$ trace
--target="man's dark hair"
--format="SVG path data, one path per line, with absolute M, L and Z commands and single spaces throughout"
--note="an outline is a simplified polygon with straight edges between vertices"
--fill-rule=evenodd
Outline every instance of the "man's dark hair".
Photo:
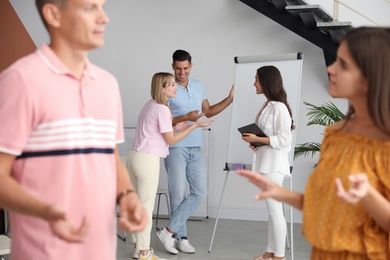
M 41 19 L 47 29 L 48 29 L 47 23 L 46 22 L 43 16 L 42 9 L 45 4 L 50 3 L 51 3 L 61 8 L 65 6 L 67 2 L 67 0 L 36 0 L 36 6 L 39 13 Z
M 187 51 L 183 50 L 179 50 L 181 49 L 177 50 L 173 53 L 172 57 L 173 59 L 173 64 L 176 61 L 184 61 L 188 60 L 190 64 L 192 60 L 192 58 L 191 56 Z

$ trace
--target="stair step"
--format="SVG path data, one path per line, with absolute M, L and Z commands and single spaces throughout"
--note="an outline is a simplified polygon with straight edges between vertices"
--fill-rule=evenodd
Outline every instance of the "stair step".
M 319 5 L 315 4 L 317 5 L 298 5 L 286 6 L 286 11 L 293 14 L 298 13 L 307 12 L 311 12 L 317 17 L 319 21 L 329 22 L 333 20 L 332 16 L 325 10 Z
M 291 12 L 310 11 L 312 11 L 316 9 L 320 8 L 320 5 L 316 4 L 314 5 L 296 5 L 286 6 L 286 9 Z
M 343 36 L 345 32 L 351 28 L 333 28 L 318 29 L 317 25 L 322 26 L 321 22 L 324 22 L 315 15 L 314 12 L 318 12 L 322 8 L 319 8 L 315 11 L 311 10 L 307 11 L 293 11 L 292 9 L 298 9 L 311 4 L 303 2 L 306 0 L 238 0 L 258 11 L 269 18 L 302 37 L 314 44 L 323 49 L 325 60 L 327 66 L 333 63 L 336 59 L 337 47 L 339 38 Z M 324 11 L 320 13 L 325 13 L 328 18 L 322 19 L 326 22 L 330 22 L 333 20 L 331 15 L 328 14 Z M 294 19 L 301 19 L 302 22 L 297 21 Z M 342 25 L 352 26 L 352 24 L 344 24 Z M 339 27 L 341 23 L 337 23 Z M 290 10 L 286 11 L 288 7 Z
M 318 22 L 317 24 L 317 28 L 321 30 L 328 29 L 339 29 L 348 28 L 352 28 L 353 26 L 351 22 L 344 22 L 335 21 L 331 22 Z
M 309 5 L 309 3 L 304 0 L 285 0 L 285 1 L 288 6 L 295 5 Z

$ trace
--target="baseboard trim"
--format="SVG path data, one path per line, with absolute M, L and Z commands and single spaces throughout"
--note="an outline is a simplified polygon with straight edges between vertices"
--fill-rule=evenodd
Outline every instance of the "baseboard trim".
M 220 211 L 219 218 L 224 219 L 240 220 L 259 221 L 268 221 L 268 213 L 266 208 L 242 207 L 235 207 L 223 206 Z M 208 212 L 210 216 L 191 216 L 188 220 L 195 221 L 202 221 L 207 218 L 216 218 L 218 207 L 209 207 Z M 302 223 L 302 212 L 295 209 L 293 209 L 293 223 Z M 288 223 L 290 222 L 290 207 L 285 205 L 285 216 Z M 169 215 L 165 214 L 159 214 L 159 219 L 169 219 Z M 156 219 L 156 214 L 154 214 L 152 219 Z
M 207 218 L 208 218 L 208 216 L 206 217 L 196 216 L 192 216 L 187 220 L 196 221 L 202 221 Z M 170 216 L 165 214 L 161 215 L 159 213 L 159 219 L 169 219 L 170 217 Z M 155 219 L 157 218 L 157 216 L 155 213 L 152 218 Z
M 268 213 L 266 208 L 241 207 L 236 207 L 222 206 L 219 214 L 219 218 L 226 219 L 241 220 L 264 221 L 268 221 Z M 295 209 L 293 209 L 293 223 L 302 223 L 302 212 Z M 209 218 L 216 218 L 218 207 L 209 207 Z M 285 209 L 285 213 L 286 221 L 290 223 L 290 207 L 286 205 Z

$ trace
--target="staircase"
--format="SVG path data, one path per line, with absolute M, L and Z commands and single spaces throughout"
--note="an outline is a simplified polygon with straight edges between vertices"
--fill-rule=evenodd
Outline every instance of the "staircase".
M 327 13 L 320 5 L 312 5 L 308 4 L 303 0 L 239 0 L 242 2 L 263 14 L 264 15 L 304 38 L 319 47 L 323 50 L 326 66 L 331 64 L 335 61 L 339 39 L 348 31 L 353 28 L 351 22 L 343 22 L 333 21 L 332 16 Z

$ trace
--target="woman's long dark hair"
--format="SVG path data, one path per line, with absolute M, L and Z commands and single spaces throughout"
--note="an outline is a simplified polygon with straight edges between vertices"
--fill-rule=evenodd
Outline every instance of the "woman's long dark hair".
M 292 113 L 289 105 L 287 101 L 287 95 L 285 90 L 283 86 L 283 82 L 282 77 L 279 70 L 274 66 L 264 66 L 257 69 L 257 73 L 260 84 L 261 84 L 262 90 L 267 99 L 271 101 L 276 101 L 281 102 L 286 105 L 292 120 L 291 123 L 291 131 L 295 128 L 293 119 L 292 118 Z
M 377 127 L 379 128 L 388 134 L 390 134 L 390 79 L 389 75 L 390 69 L 390 28 L 362 27 L 349 31 L 341 41 L 347 44 L 350 53 L 357 66 L 358 66 L 368 83 L 368 91 L 367 104 L 370 116 L 372 117 Z M 355 113 L 354 107 L 350 104 L 349 110 L 346 116 L 346 121 L 352 117 Z

